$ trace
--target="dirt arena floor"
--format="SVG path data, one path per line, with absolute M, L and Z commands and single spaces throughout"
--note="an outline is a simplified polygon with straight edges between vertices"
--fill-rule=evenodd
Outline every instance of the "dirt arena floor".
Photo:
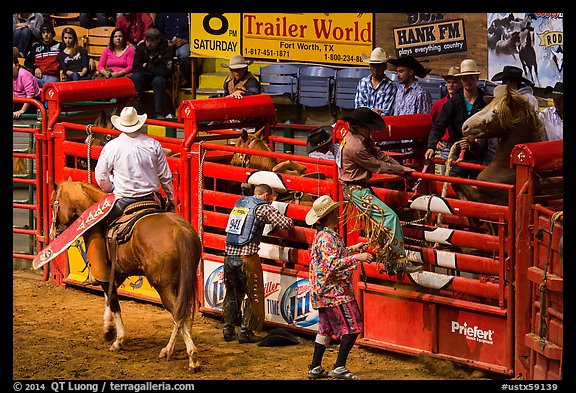
M 15 271 L 13 275 L 13 379 L 18 380 L 289 380 L 307 380 L 307 368 L 313 352 L 313 336 L 298 335 L 299 344 L 281 347 L 260 347 L 254 344 L 225 343 L 221 335 L 222 325 L 220 319 L 197 314 L 192 329 L 192 337 L 198 349 L 202 370 L 196 373 L 187 370 L 187 357 L 183 340 L 178 336 L 175 354 L 170 361 L 158 358 L 161 348 L 167 344 L 172 325 L 169 313 L 158 305 L 127 299 L 121 301 L 128 338 L 124 351 L 115 353 L 107 351 L 111 343 L 104 341 L 102 333 L 103 296 L 101 292 L 92 292 L 71 287 L 65 289 L 52 283 L 42 283 L 40 275 L 26 271 Z M 483 380 L 492 379 L 484 373 L 461 367 L 450 362 L 426 357 L 405 356 L 370 348 L 356 346 L 352 350 L 346 366 L 364 380 Z M 327 369 L 335 362 L 338 346 L 328 347 L 323 364 Z M 268 327 L 259 335 L 265 335 Z

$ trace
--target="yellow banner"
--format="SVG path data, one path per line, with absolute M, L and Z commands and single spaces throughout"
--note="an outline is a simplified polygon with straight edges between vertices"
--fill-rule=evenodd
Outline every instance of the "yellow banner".
M 369 56 L 373 47 L 373 13 L 286 13 L 205 14 L 191 13 L 190 17 L 191 23 L 191 56 L 227 58 L 236 53 L 240 53 L 247 58 L 258 60 L 291 61 L 318 63 L 354 65 L 362 64 L 361 54 Z
M 373 34 L 373 14 L 341 13 L 268 14 L 260 13 L 244 13 L 242 17 L 243 33 L 243 55 L 247 57 L 276 60 L 327 63 L 356 64 L 362 63 L 361 53 L 369 55 L 372 50 Z
M 237 13 L 213 14 L 190 13 L 191 56 L 202 57 L 228 58 L 235 53 L 241 53 L 241 14 Z

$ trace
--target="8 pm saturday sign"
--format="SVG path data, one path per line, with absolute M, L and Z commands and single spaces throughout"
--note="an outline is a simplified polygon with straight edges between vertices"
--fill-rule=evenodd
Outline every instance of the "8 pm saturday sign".
M 237 52 L 248 58 L 265 60 L 296 61 L 342 64 L 362 64 L 362 54 L 370 54 L 372 50 L 373 36 L 373 13 L 338 13 L 334 14 L 314 13 L 244 13 L 242 14 L 191 14 L 191 37 L 195 37 L 192 41 L 191 50 L 193 56 L 206 57 L 228 57 Z

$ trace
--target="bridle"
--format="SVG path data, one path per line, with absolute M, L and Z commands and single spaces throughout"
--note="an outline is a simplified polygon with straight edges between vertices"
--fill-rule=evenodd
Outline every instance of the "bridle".
M 49 232 L 49 236 L 53 241 L 57 237 L 63 232 L 65 228 L 64 228 L 59 224 L 57 219 L 60 206 L 58 198 L 60 197 L 61 192 L 61 188 L 57 188 L 55 197 L 54 201 L 52 205 L 52 221 Z M 52 235 L 54 232 L 54 236 Z

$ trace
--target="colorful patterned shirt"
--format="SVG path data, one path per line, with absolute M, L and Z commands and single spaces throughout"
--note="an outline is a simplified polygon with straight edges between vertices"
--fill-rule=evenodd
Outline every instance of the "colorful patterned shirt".
M 262 204 L 256 210 L 256 216 L 263 222 L 282 229 L 293 229 L 293 220 L 290 218 L 283 215 L 274 207 L 269 204 Z M 251 241 L 243 246 L 235 246 L 230 244 L 226 244 L 225 251 L 226 255 L 233 256 L 239 256 L 237 255 L 247 256 L 257 254 L 259 250 L 259 243 Z
M 395 100 L 394 115 L 417 114 L 429 114 L 432 106 L 432 99 L 430 93 L 422 87 L 416 79 L 409 87 L 406 93 L 403 85 L 397 89 Z
M 394 109 L 394 101 L 397 89 L 397 85 L 386 76 L 374 89 L 373 87 L 370 74 L 359 81 L 355 98 L 355 108 L 362 107 L 367 107 L 371 109 L 379 109 L 382 116 L 388 116 L 393 115 Z
M 346 247 L 343 240 L 336 231 L 326 228 L 321 229 L 323 230 L 318 231 L 313 242 L 311 250 L 311 257 L 309 269 L 309 279 L 311 287 L 311 295 L 312 307 L 316 309 L 324 307 L 334 307 L 352 301 L 355 297 L 352 281 L 354 271 L 357 267 L 357 263 L 355 255 L 351 255 L 350 249 Z

